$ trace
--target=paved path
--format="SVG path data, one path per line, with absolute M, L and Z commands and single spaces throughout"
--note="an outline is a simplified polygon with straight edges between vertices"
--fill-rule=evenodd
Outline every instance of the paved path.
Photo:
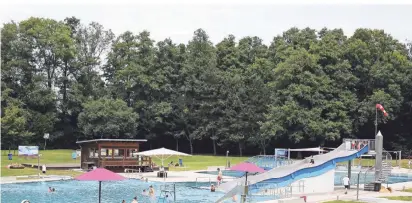
M 33 175 L 29 176 L 15 176 L 1 177 L 1 184 L 19 183 L 34 182 L 51 181 L 55 181 L 71 179 L 71 177 L 69 176 L 58 176 L 54 175 L 46 176 L 40 175 L 40 177 L 39 179 L 37 175 Z M 22 179 L 18 180 L 20 179 L 18 178 L 24 178 Z
M 373 203 L 405 203 L 406 201 L 393 200 L 389 200 L 384 198 L 361 198 L 358 200 L 362 202 Z
M 388 185 L 393 188 L 394 192 L 392 193 L 382 193 L 360 190 L 359 191 L 359 200 L 363 202 L 374 203 L 407 203 L 404 201 L 398 201 L 385 199 L 379 197 L 392 196 L 412 196 L 412 193 L 399 192 L 405 188 L 412 188 L 412 182 L 406 182 L 404 183 L 400 183 L 392 184 Z M 314 194 L 307 194 L 307 203 L 316 203 L 335 200 L 339 199 L 340 200 L 347 200 L 347 201 L 351 200 L 355 201 L 357 198 L 356 189 L 353 189 L 348 192 L 348 194 L 344 194 L 344 189 L 341 187 L 335 187 L 335 191 L 330 193 Z M 271 200 L 269 201 L 265 201 L 260 203 L 278 203 L 278 200 Z M 295 197 L 305 196 L 303 195 L 297 195 Z
M 128 178 L 132 178 L 139 179 L 143 177 L 145 180 L 146 178 L 150 181 L 164 182 L 207 182 L 216 183 L 217 179 L 217 175 L 206 174 L 202 173 L 196 173 L 200 171 L 167 171 L 168 177 L 166 178 L 158 178 L 157 175 L 157 171 L 153 172 L 145 173 L 118 173 Z M 232 180 L 235 178 L 231 177 L 223 176 L 223 180 L 226 181 Z

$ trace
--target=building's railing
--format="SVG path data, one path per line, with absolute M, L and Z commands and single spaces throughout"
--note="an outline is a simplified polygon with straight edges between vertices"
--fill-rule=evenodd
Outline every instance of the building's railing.
M 373 139 L 351 139 L 345 138 L 344 140 L 343 138 L 343 143 L 349 143 L 349 146 L 347 146 L 347 149 L 354 150 L 358 150 L 362 149 L 365 145 L 368 145 L 369 152 L 375 152 L 375 140 Z
M 141 171 L 140 169 L 125 169 L 125 175 L 127 178 L 131 178 L 138 179 L 142 178 Z
M 150 161 L 146 161 L 138 162 L 138 160 L 129 160 L 125 159 L 123 160 L 105 159 L 101 159 L 100 162 L 102 167 L 111 166 L 120 166 L 124 167 L 131 166 L 150 166 Z

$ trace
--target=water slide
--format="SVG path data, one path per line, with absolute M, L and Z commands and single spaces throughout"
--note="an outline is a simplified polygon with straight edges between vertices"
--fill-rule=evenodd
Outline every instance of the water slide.
M 267 172 L 252 176 L 248 176 L 249 192 L 256 192 L 266 188 L 280 187 L 284 187 L 300 179 L 318 176 L 327 172 L 335 168 L 337 163 L 352 160 L 359 157 L 363 154 L 368 152 L 368 145 L 359 150 L 350 150 L 350 143 L 344 143 L 334 150 L 328 153 L 313 156 L 315 163 L 310 165 L 310 158 L 307 158 L 301 161 L 298 161 L 290 165 L 283 166 L 269 170 Z M 241 191 L 239 186 L 244 184 L 246 178 L 242 177 L 230 182 L 224 183 L 218 187 L 219 189 L 227 193 L 221 200 L 228 198 Z

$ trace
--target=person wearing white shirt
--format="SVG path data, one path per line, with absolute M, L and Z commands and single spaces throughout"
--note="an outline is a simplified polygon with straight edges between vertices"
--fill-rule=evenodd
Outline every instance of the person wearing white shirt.
M 347 194 L 348 188 L 349 190 L 350 180 L 348 176 L 346 176 L 342 179 L 343 183 L 343 184 L 345 188 L 345 194 Z
M 43 174 L 45 174 L 47 170 L 46 167 L 46 165 L 42 165 L 42 170 Z

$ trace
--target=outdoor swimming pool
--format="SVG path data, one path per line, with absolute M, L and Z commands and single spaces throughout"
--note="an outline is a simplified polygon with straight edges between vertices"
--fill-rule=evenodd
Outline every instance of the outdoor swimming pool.
M 23 199 L 27 199 L 34 203 L 51 203 L 60 202 L 73 203 L 98 202 L 98 182 L 90 181 L 82 181 L 71 180 L 67 181 L 56 181 L 31 183 L 1 184 L 1 203 L 20 203 Z M 123 199 L 130 203 L 134 196 L 138 197 L 139 202 L 157 202 L 157 200 L 151 200 L 141 194 L 144 189 L 148 189 L 151 184 L 155 189 L 157 198 L 160 194 L 160 186 L 164 183 L 154 182 L 143 182 L 139 180 L 124 180 L 126 181 L 108 182 L 102 182 L 102 203 L 121 203 Z M 220 192 L 211 193 L 210 190 L 194 188 L 195 183 L 176 183 L 176 201 L 182 203 L 212 203 L 224 195 Z M 56 192 L 50 194 L 48 191 L 48 186 L 56 188 Z M 198 183 L 197 186 L 201 186 L 208 187 L 210 183 Z
M 390 184 L 403 182 L 407 182 L 412 181 L 412 173 L 411 175 L 405 174 L 392 174 L 389 178 L 388 184 L 389 183 Z M 342 181 L 343 177 L 347 174 L 347 172 L 341 171 L 336 171 L 335 174 L 335 180 L 334 178 L 335 185 L 342 185 Z M 222 173 L 225 176 L 236 177 L 240 177 L 244 176 L 244 172 L 233 171 L 227 170 L 223 170 Z M 352 182 L 352 183 L 356 184 L 358 172 L 353 172 L 351 176 Z M 201 171 L 197 173 L 210 174 L 217 175 L 217 171 Z M 368 174 L 366 177 L 366 182 L 368 182 L 372 181 L 373 177 L 374 177 L 373 174 Z M 365 175 L 362 173 L 360 177 L 360 184 L 366 183 L 365 182 Z
M 97 202 L 98 196 L 98 182 L 90 181 L 83 181 L 70 180 L 66 181 L 57 181 L 29 183 L 5 184 L 1 184 L 1 203 L 19 203 L 24 199 L 28 199 L 33 203 L 52 203 L 59 202 L 74 203 Z M 157 200 L 152 200 L 142 195 L 143 189 L 148 189 L 151 184 L 154 187 L 158 198 L 160 194 L 160 188 L 163 183 L 159 182 L 143 182 L 139 180 L 129 179 L 129 180 L 113 182 L 102 182 L 102 203 L 120 203 L 123 199 L 130 203 L 133 197 L 137 196 L 139 201 L 144 203 L 157 202 Z M 207 189 L 200 189 L 197 187 L 210 187 L 209 183 L 184 182 L 176 183 L 176 200 L 180 203 L 209 203 L 214 202 L 224 195 L 222 192 L 211 192 Z M 412 181 L 412 175 L 404 174 L 393 174 L 389 179 L 389 184 L 403 182 Z M 335 185 L 341 185 L 341 179 L 347 174 L 344 172 L 335 172 Z M 238 172 L 228 171 L 223 171 L 223 174 L 230 176 L 241 176 L 242 174 Z M 56 188 L 56 192 L 48 193 L 48 186 Z M 352 173 L 352 179 L 356 181 L 357 173 Z M 215 171 L 205 172 L 201 173 L 215 174 Z M 365 180 L 362 174 L 361 183 Z M 372 176 L 367 177 L 367 179 L 371 178 Z M 266 198 L 262 197 L 261 201 Z M 257 200 L 255 197 L 253 200 Z

